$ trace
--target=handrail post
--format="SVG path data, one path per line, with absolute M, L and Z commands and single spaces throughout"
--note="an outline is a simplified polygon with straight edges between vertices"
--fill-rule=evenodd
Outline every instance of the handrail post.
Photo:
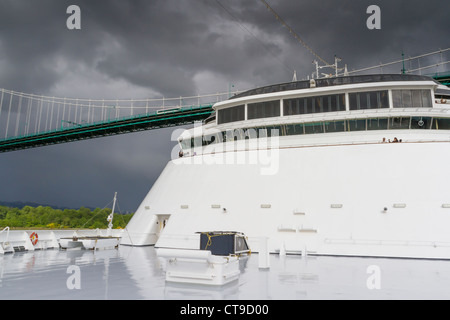
M 6 240 L 3 242 L 8 243 L 9 237 L 9 235 L 10 227 L 8 226 L 6 227 L 1 231 L 0 230 L 0 234 L 4 232 L 6 229 L 7 233 L 6 236 Z

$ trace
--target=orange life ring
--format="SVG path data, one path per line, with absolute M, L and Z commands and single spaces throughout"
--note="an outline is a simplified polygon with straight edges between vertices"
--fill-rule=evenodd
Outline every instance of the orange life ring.
M 30 235 L 30 239 L 33 245 L 36 245 L 38 241 L 38 234 L 34 232 Z

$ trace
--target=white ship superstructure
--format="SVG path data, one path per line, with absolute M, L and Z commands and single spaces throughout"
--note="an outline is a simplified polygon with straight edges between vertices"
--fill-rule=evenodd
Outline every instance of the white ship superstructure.
M 159 248 L 198 249 L 199 232 L 214 231 L 237 231 L 246 234 L 252 251 L 257 251 L 261 238 L 268 238 L 269 251 L 305 254 L 429 258 L 450 259 L 450 169 L 450 90 L 428 77 L 409 75 L 364 75 L 311 80 L 274 85 L 247 91 L 215 105 L 215 116 L 180 135 L 180 157 L 169 162 L 127 226 L 121 244 L 138 246 L 153 245 Z

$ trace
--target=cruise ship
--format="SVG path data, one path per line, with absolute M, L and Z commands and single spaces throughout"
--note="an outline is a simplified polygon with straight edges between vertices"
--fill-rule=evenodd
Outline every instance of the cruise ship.
M 290 82 L 252 89 L 215 104 L 213 115 L 180 135 L 176 152 L 152 187 L 129 223 L 121 240 L 122 245 L 142 246 L 153 245 L 157 248 L 199 249 L 200 232 L 232 231 L 245 233 L 252 252 L 258 252 L 264 240 L 270 252 L 309 255 L 450 259 L 450 89 L 425 76 L 402 74 L 375 74 L 371 75 L 346 76 Z

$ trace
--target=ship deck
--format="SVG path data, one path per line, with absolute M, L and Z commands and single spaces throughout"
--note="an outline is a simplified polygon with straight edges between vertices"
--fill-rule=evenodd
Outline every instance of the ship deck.
M 258 304 L 270 300 L 339 300 L 362 299 L 367 300 L 390 299 L 450 299 L 450 276 L 448 272 L 450 261 L 405 259 L 317 256 L 304 257 L 297 255 L 270 255 L 270 269 L 260 269 L 258 265 L 258 254 L 253 254 L 240 260 L 241 275 L 237 281 L 221 287 L 214 287 L 184 284 L 172 284 L 165 281 L 165 260 L 158 258 L 154 247 L 137 247 L 119 246 L 118 249 L 92 251 L 88 250 L 67 250 L 54 249 L 18 252 L 11 254 L 0 255 L 0 300 L 177 300 L 195 300 L 199 301 L 220 300 L 258 300 Z

